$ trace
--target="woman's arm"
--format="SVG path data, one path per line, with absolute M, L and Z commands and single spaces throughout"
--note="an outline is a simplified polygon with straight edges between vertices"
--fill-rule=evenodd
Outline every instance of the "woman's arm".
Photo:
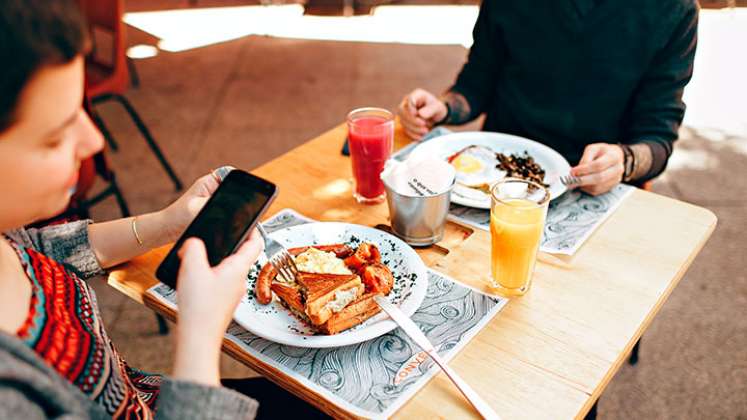
M 133 217 L 93 224 L 89 221 L 79 221 L 39 228 L 20 229 L 5 233 L 15 241 L 24 246 L 33 248 L 55 260 L 66 264 L 77 270 L 81 276 L 88 277 L 102 273 L 103 269 L 124 262 L 153 248 L 167 244 L 177 239 L 219 185 L 219 180 L 224 178 L 233 168 L 229 166 L 224 166 L 199 179 L 176 201 L 161 211 L 137 216 L 133 229 Z
M 91 247 L 102 267 L 107 268 L 129 260 L 151 249 L 156 248 L 175 241 L 192 220 L 219 185 L 219 179 L 221 180 L 234 168 L 224 166 L 200 178 L 176 201 L 163 210 L 134 217 L 115 220 L 110 222 L 96 223 L 89 226 L 88 233 Z
M 170 226 L 174 223 L 169 217 L 169 212 L 165 209 L 157 212 L 105 222 L 88 225 L 88 237 L 93 251 L 102 268 L 107 268 L 127 261 L 147 251 L 175 241 L 179 233 Z

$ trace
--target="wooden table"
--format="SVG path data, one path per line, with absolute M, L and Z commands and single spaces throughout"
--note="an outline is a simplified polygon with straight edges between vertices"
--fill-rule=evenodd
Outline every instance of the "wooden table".
M 530 292 L 525 297 L 515 299 L 450 362 L 451 366 L 484 397 L 504 419 L 583 417 L 599 397 L 703 246 L 716 225 L 716 216 L 709 210 L 645 191 L 635 190 L 569 261 L 541 255 Z M 372 206 L 358 205 L 351 196 L 350 159 L 339 155 L 346 129 L 342 124 L 252 172 L 279 184 L 280 195 L 268 215 L 288 206 L 316 220 L 350 222 L 372 226 L 388 222 L 386 204 Z M 444 240 L 435 246 L 418 251 L 428 265 L 475 287 L 484 288 L 489 271 L 490 233 L 449 223 Z M 395 414 L 399 418 L 475 418 L 475 413 L 443 374 L 439 374 Z M 109 284 L 136 300 L 172 319 L 175 314 L 144 292 L 155 283 L 154 271 L 169 248 L 164 246 L 110 272 Z M 336 417 L 347 416 L 274 369 L 238 353 L 235 345 L 226 341 L 223 349 L 240 361 Z M 401 148 L 407 141 L 399 126 L 396 133 L 396 146 Z

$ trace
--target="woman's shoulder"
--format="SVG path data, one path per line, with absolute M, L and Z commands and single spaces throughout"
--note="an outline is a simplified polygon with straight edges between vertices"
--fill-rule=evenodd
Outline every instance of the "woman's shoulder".
M 48 226 L 38 228 L 27 228 L 17 229 L 5 232 L 5 235 L 17 244 L 34 250 L 62 263 L 74 268 L 81 276 L 86 277 L 104 273 L 91 247 L 88 235 L 88 226 L 91 222 L 89 219 Z

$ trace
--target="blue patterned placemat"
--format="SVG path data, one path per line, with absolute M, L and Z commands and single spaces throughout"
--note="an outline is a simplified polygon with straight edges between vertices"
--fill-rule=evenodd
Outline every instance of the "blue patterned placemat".
M 331 402 L 354 415 L 370 418 L 388 418 L 426 384 L 438 369 L 422 350 L 416 345 L 398 328 L 377 338 L 359 344 L 327 349 L 302 348 L 282 345 L 255 336 L 233 321 L 227 330 L 226 337 L 241 347 L 247 354 L 283 372 Z M 467 344 L 507 303 L 506 299 L 486 295 L 459 283 L 443 274 L 429 269 L 427 294 L 421 306 L 412 317 L 433 344 L 441 356 L 448 360 Z M 291 210 L 285 209 L 263 224 L 268 232 L 312 221 Z M 166 305 L 176 308 L 176 293 L 168 286 L 160 284 L 150 289 L 150 293 Z
M 568 191 L 550 203 L 540 250 L 555 254 L 573 255 L 591 235 L 617 208 L 622 202 L 635 188 L 624 184 L 619 184 L 607 193 L 595 197 L 577 190 Z M 452 203 L 450 209 L 450 219 L 484 230 L 489 230 L 490 222 L 490 211 L 486 210 L 467 207 Z
M 577 190 L 567 192 L 550 203 L 541 246 L 543 252 L 555 254 L 573 255 L 591 235 L 616 209 L 623 200 L 635 189 L 631 186 L 620 184 L 607 193 L 597 196 L 592 196 Z M 489 230 L 490 222 L 490 210 L 472 208 L 453 203 L 450 207 L 449 219 L 474 227 L 485 230 Z M 398 160 L 405 160 L 419 143 L 413 142 L 400 150 L 391 157 Z M 426 141 L 452 132 L 444 127 L 437 127 L 427 134 L 422 141 Z

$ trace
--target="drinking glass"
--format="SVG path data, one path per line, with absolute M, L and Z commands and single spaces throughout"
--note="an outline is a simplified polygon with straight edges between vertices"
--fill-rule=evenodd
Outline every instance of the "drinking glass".
M 515 178 L 507 178 L 493 186 L 491 193 L 492 200 L 490 225 L 491 233 L 491 287 L 499 294 L 506 296 L 520 296 L 526 293 L 529 289 L 543 232 L 550 196 L 549 191 L 543 186 L 534 182 Z
M 392 113 L 384 109 L 371 107 L 357 109 L 350 112 L 347 117 L 349 147 L 352 164 L 352 170 L 355 183 L 353 195 L 359 203 L 373 204 L 382 202 L 385 198 L 385 188 L 380 176 L 386 161 L 392 153 L 394 133 L 394 117 Z

